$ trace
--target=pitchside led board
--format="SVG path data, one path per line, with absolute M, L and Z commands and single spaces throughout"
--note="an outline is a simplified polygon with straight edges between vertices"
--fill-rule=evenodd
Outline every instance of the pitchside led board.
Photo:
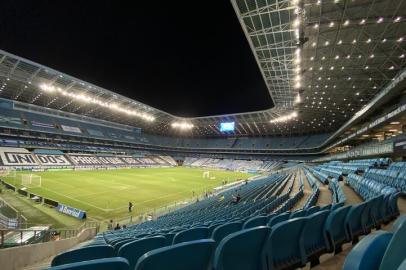
M 233 132 L 235 127 L 235 122 L 222 122 L 224 123 L 220 123 L 220 131 L 223 132 Z

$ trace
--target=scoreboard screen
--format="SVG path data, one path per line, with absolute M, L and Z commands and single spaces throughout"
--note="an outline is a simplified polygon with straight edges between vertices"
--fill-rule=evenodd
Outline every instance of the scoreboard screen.
M 220 131 L 223 132 L 227 132 L 234 131 L 235 126 L 235 122 L 222 122 L 224 123 L 220 123 Z

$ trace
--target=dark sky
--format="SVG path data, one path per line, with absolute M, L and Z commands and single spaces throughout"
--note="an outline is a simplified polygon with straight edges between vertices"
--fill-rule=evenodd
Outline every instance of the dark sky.
M 0 48 L 92 83 L 127 96 L 176 115 L 189 116 L 198 116 L 259 110 L 269 108 L 272 104 L 258 68 L 231 4 L 228 0 L 185 1 L 61 1 L 1 0 L 0 5 Z

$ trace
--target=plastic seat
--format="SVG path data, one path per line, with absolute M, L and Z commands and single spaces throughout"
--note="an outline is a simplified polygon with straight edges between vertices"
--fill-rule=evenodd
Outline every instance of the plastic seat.
M 159 269 L 172 270 L 207 270 L 210 266 L 210 262 L 214 252 L 215 246 L 215 242 L 210 239 L 202 239 L 204 240 L 191 241 L 177 244 L 167 247 L 160 248 L 149 252 L 140 257 L 136 265 L 135 270 L 155 270 Z
M 269 237 L 264 248 L 265 259 L 267 264 L 268 270 L 281 269 L 293 269 L 304 266 L 303 262 L 304 260 L 298 239 L 300 239 L 303 227 L 307 219 L 303 217 L 288 220 L 277 224 L 273 226 Z
M 322 206 L 320 209 L 320 211 L 329 210 L 331 210 L 332 205 L 330 204 L 329 204 Z
M 385 252 L 389 243 L 393 236 L 393 233 L 382 231 L 378 231 L 374 233 L 363 238 L 360 242 L 356 244 L 346 258 L 343 266 L 343 270 L 359 270 L 363 269 L 374 270 L 378 270 Z
M 298 210 L 300 211 L 293 212 L 291 213 L 289 218 L 291 219 L 295 218 L 304 217 L 306 216 L 306 211 L 304 210 Z
M 239 231 L 226 236 L 219 244 L 215 253 L 213 265 L 215 270 L 260 270 L 265 269 L 265 261 L 261 258 L 264 244 L 270 231 L 270 228 L 265 226 L 259 226 L 261 227 L 256 227 Z
M 268 226 L 270 227 L 274 226 L 274 225 L 284 221 L 288 220 L 290 216 L 290 213 L 284 213 L 280 214 L 271 218 L 268 222 Z
M 127 243 L 131 242 L 135 240 L 134 238 L 130 239 L 125 239 L 121 241 L 115 243 L 113 247 L 116 253 L 118 252 L 118 251 L 121 247 L 122 246 Z
M 152 250 L 167 246 L 167 239 L 162 236 L 155 236 L 157 237 L 145 238 L 141 239 L 130 242 L 123 245 L 117 252 L 117 256 L 125 258 L 129 261 L 130 269 L 134 269 L 135 266 L 139 258 L 144 254 Z
M 343 243 L 350 241 L 350 238 L 347 232 L 345 224 L 346 217 L 349 211 L 353 206 L 349 205 L 337 209 L 333 211 L 332 210 L 326 220 L 325 226 L 325 230 L 329 244 L 329 252 L 333 252 L 338 253 L 342 251 L 341 247 Z
M 398 270 L 406 270 L 406 258 L 402 263 L 397 269 Z
M 354 205 L 349 211 L 346 218 L 345 222 L 347 231 L 350 238 L 353 242 L 353 243 L 357 243 L 358 241 L 358 237 L 363 234 L 364 234 L 364 229 L 363 218 L 362 218 L 364 211 L 368 204 L 368 202 L 364 202 L 357 205 Z
M 320 206 L 313 206 L 309 208 L 306 210 L 306 216 L 309 216 L 319 211 L 320 211 Z
M 247 229 L 249 228 L 261 226 L 265 226 L 267 222 L 268 218 L 265 216 L 258 216 L 247 220 L 243 225 L 243 229 Z
M 183 242 L 192 241 L 202 239 L 207 239 L 209 236 L 209 229 L 206 227 L 197 227 L 195 228 L 194 228 L 179 232 L 174 236 L 172 244 L 177 244 Z
M 319 264 L 319 258 L 322 254 L 326 253 L 329 249 L 329 245 L 326 234 L 324 228 L 325 223 L 328 216 L 330 212 L 327 210 L 317 212 L 307 217 L 301 234 L 300 241 L 300 246 L 302 250 L 303 257 L 306 258 L 303 262 L 305 265 L 309 260 L 312 266 Z
M 115 255 L 114 248 L 109 245 L 101 245 L 97 246 L 93 246 L 85 247 L 65 252 L 58 255 L 54 257 L 51 263 L 51 266 L 55 266 L 60 265 L 77 262 L 105 258 L 113 257 Z
M 339 202 L 341 203 L 333 204 L 331 207 L 331 209 L 332 211 L 342 207 L 344 206 L 344 202 Z
M 391 231 L 395 232 L 396 231 L 401 227 L 399 226 L 403 226 L 401 225 L 406 222 L 406 215 L 401 215 L 403 216 L 398 217 L 394 223 L 392 225 Z
M 238 231 L 241 230 L 242 226 L 242 223 L 240 222 L 233 222 L 231 223 L 227 223 L 218 227 L 215 229 L 214 230 L 211 237 L 216 242 L 217 246 L 223 238 L 230 234 Z
M 381 264 L 379 269 L 382 270 L 393 269 L 397 269 L 402 263 L 406 258 L 405 246 L 406 232 L 406 222 L 403 222 L 394 233 L 392 238 L 388 245 L 388 246 L 383 256 Z
M 126 259 L 117 257 L 112 257 L 114 258 L 107 258 L 101 259 L 91 260 L 80 262 L 71 263 L 57 266 L 54 266 L 46 269 L 53 270 L 95 270 L 93 269 L 102 270 L 130 270 L 129 265 Z

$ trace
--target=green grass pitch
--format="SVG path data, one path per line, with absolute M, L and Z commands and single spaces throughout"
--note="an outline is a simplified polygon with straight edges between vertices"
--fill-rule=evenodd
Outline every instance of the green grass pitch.
M 210 170 L 210 176 L 216 179 L 203 179 L 203 173 L 207 169 L 180 167 L 171 168 L 148 168 L 105 170 L 34 172 L 32 173 L 42 177 L 42 187 L 28 187 L 28 190 L 34 193 L 86 211 L 89 218 L 100 220 L 112 219 L 129 216 L 128 201 L 134 203 L 133 216 L 143 213 L 152 212 L 156 209 L 184 200 L 191 200 L 193 191 L 197 194 L 202 194 L 207 190 L 209 191 L 218 186 L 225 180 L 232 182 L 238 179 L 245 179 L 253 175 L 245 173 L 228 171 Z M 21 188 L 21 179 L 17 173 L 17 177 L 6 177 L 4 180 Z

